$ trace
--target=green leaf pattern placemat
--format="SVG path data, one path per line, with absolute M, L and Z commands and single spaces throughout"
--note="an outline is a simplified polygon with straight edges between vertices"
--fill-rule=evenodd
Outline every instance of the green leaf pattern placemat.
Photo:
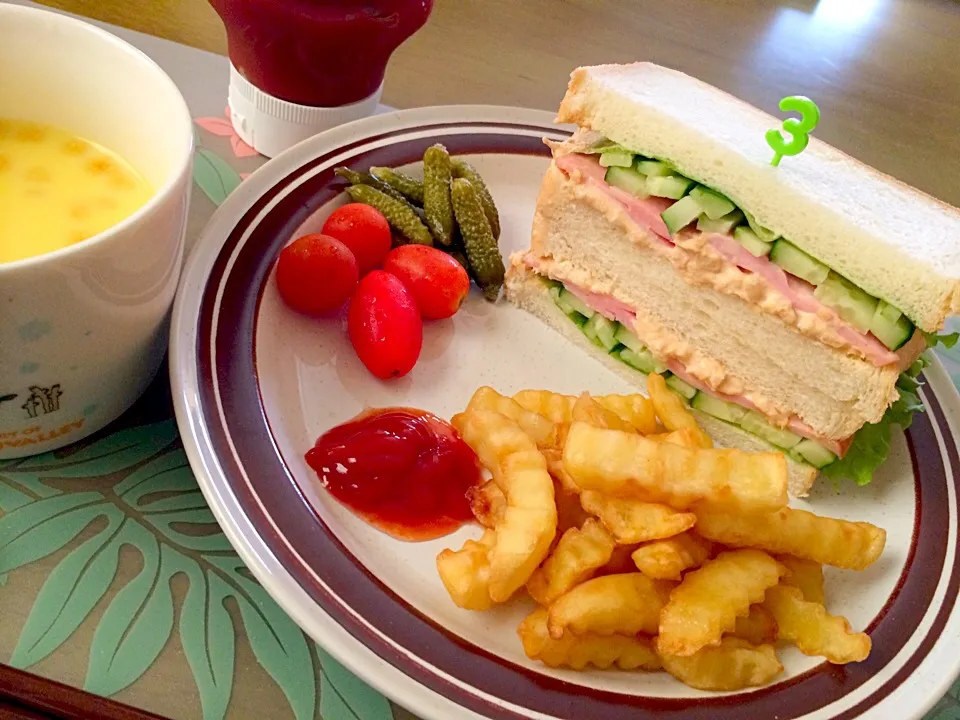
M 0 661 L 174 718 L 287 717 L 299 720 L 417 720 L 410 713 L 383 698 L 308 639 L 252 577 L 217 526 L 189 468 L 173 422 L 167 380 L 162 376 L 132 410 L 114 425 L 90 439 L 54 453 L 0 463 Z M 193 212 L 208 216 L 263 160 L 238 137 L 225 117 L 198 118 Z M 930 712 L 927 720 L 960 720 L 960 681 Z M 952 377 L 960 387 L 960 346 L 939 353 Z

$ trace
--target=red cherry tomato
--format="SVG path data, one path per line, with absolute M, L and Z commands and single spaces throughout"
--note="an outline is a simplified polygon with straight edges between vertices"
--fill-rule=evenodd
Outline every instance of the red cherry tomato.
M 422 347 L 422 322 L 414 297 L 398 278 L 381 270 L 373 270 L 361 280 L 355 294 L 351 300 L 348 312 L 348 330 L 350 339 L 359 358 L 372 374 L 381 379 L 389 379 L 406 375 L 415 365 Z
M 469 291 L 470 281 L 467 272 L 455 259 L 443 251 L 424 245 L 411 244 L 392 249 L 384 261 L 384 270 L 398 277 L 414 296 L 422 317 L 429 319 L 443 319 L 455 314 Z
M 373 207 L 359 203 L 351 203 L 337 209 L 327 218 L 321 232 L 339 240 L 351 250 L 356 258 L 361 277 L 374 268 L 379 267 L 391 247 L 391 230 L 385 217 Z
M 337 239 L 321 234 L 313 234 L 300 237 L 281 251 L 277 265 L 277 283 L 282 298 L 293 309 L 311 315 L 328 313 L 337 310 L 351 297 L 357 285 L 359 275 L 356 259 L 349 249 Z

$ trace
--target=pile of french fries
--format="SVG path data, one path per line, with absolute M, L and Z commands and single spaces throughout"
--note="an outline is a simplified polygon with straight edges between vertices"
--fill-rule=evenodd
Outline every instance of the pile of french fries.
M 641 395 L 569 396 L 527 389 L 507 398 L 488 387 L 480 388 L 453 424 L 493 476 L 470 497 L 474 514 L 485 530 L 481 538 L 439 553 L 436 567 L 451 598 L 461 608 L 480 611 L 528 594 L 538 605 L 517 630 L 526 655 L 551 667 L 663 670 L 696 689 L 729 691 L 769 683 L 784 670 L 775 652 L 777 641 L 792 643 L 802 652 L 838 664 L 865 660 L 872 648 L 869 635 L 853 632 L 847 619 L 828 614 L 824 604 L 822 565 L 861 570 L 877 560 L 885 544 L 885 531 L 870 524 L 823 517 L 787 507 L 787 469 L 782 454 L 716 449 L 677 395 L 668 390 L 661 375 L 648 376 L 649 399 Z

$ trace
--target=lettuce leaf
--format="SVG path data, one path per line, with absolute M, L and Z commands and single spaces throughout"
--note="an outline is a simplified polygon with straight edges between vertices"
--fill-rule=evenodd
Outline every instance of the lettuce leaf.
M 842 479 L 850 479 L 861 486 L 872 482 L 874 471 L 885 462 L 889 454 L 891 426 L 895 424 L 905 430 L 910 427 L 915 412 L 924 410 L 918 391 L 923 383 L 916 377 L 930 363 L 924 352 L 908 370 L 900 375 L 897 382 L 898 398 L 887 411 L 879 423 L 864 425 L 854 436 L 853 442 L 844 457 L 837 460 L 821 469 L 822 473 L 836 482 Z M 953 336 L 936 336 L 948 338 L 949 347 L 957 341 L 958 334 L 954 332 Z
M 945 348 L 949 349 L 954 347 L 960 339 L 960 332 L 956 332 L 943 334 L 931 333 L 921 331 L 926 340 L 927 348 L 932 348 L 941 343 Z
M 821 469 L 822 474 L 834 480 L 850 479 L 860 486 L 866 485 L 872 481 L 874 471 L 888 458 L 890 446 L 890 423 L 885 415 L 878 424 L 866 424 L 855 434 L 853 442 L 844 457 L 837 460 Z

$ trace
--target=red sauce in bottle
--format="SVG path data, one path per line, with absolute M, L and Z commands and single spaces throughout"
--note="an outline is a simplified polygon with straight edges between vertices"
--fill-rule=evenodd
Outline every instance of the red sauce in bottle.
M 447 422 L 425 411 L 408 408 L 385 408 L 367 411 L 356 418 L 323 434 L 306 454 L 306 461 L 317 473 L 323 486 L 342 503 L 367 522 L 400 539 L 416 541 L 433 539 L 450 533 L 473 518 L 465 492 L 480 482 L 480 466 L 474 453 Z
M 392 53 L 400 44 L 424 25 L 432 9 L 433 0 L 209 0 L 226 25 L 229 57 L 239 72 L 256 87 L 284 100 L 302 105 L 331 107 L 356 102 L 372 94 L 384 79 L 385 68 Z

